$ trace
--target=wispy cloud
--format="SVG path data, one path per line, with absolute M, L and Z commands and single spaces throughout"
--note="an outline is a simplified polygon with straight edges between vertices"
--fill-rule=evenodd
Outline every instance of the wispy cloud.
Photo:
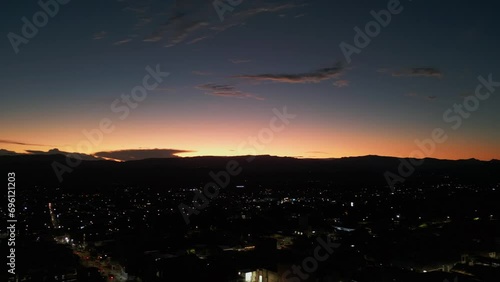
M 218 34 L 233 27 L 240 26 L 253 17 L 263 13 L 275 13 L 289 9 L 303 6 L 303 5 L 291 3 L 284 4 L 276 3 L 246 3 L 249 5 L 244 5 L 238 6 L 238 10 L 227 16 L 224 22 L 220 22 L 214 9 L 211 1 L 187 0 L 178 0 L 174 2 L 174 7 L 168 15 L 168 19 L 162 23 L 151 33 L 143 38 L 143 42 L 153 42 L 166 41 L 165 47 L 170 47 L 181 43 L 192 44 L 214 37 Z M 131 11 L 141 18 L 146 18 L 145 23 L 152 22 L 145 14 L 152 13 L 153 9 L 149 9 L 139 6 L 140 7 L 129 8 L 126 10 Z M 134 3 L 130 6 L 136 6 Z
M 131 41 L 133 39 L 128 38 L 123 40 L 122 40 L 112 43 L 115 45 L 122 45 L 127 43 Z
M 103 158 L 116 160 L 123 161 L 137 160 L 153 158 L 174 158 L 179 157 L 178 154 L 185 153 L 194 152 L 189 150 L 167 149 L 126 149 L 128 150 L 105 151 L 98 152 L 93 155 Z
M 15 145 L 32 146 L 43 146 L 52 147 L 55 145 L 46 145 L 42 144 L 30 143 L 23 142 L 10 140 L 0 139 L 0 144 L 8 144 Z
M 247 19 L 246 18 L 255 16 L 259 14 L 266 13 L 270 13 L 279 12 L 284 10 L 296 8 L 305 6 L 307 4 L 301 4 L 289 3 L 283 4 L 273 3 L 271 4 L 259 4 L 259 6 L 238 12 L 234 15 L 237 19 L 238 17 Z
M 93 40 L 99 40 L 104 38 L 107 37 L 107 32 L 105 31 L 99 31 L 101 32 L 94 33 L 93 36 Z
M 200 29 L 209 25 L 207 22 L 200 21 L 197 21 L 184 25 L 173 34 L 175 35 L 171 37 L 170 42 L 170 43 L 175 44 L 181 43 L 182 42 L 188 38 L 191 34 Z M 202 40 L 199 38 L 206 38 L 202 36 L 195 39 L 196 40 L 195 42 Z
M 173 15 L 165 22 L 158 27 L 155 31 L 148 36 L 145 37 L 143 41 L 148 42 L 157 42 L 166 39 L 168 42 L 166 46 L 176 45 L 184 41 L 195 34 L 196 32 L 209 26 L 208 22 L 204 20 L 190 18 L 188 13 L 184 11 L 179 10 L 175 10 Z M 199 35 L 195 38 L 190 40 L 191 44 L 205 39 L 209 35 Z
M 333 82 L 333 85 L 340 88 L 342 87 L 346 87 L 350 85 L 348 84 L 351 83 L 347 80 L 340 80 Z
M 392 72 L 392 76 L 397 77 L 432 77 L 441 78 L 443 75 L 441 71 L 435 68 L 431 67 L 418 67 L 414 68 L 410 68 L 402 70 Z
M 213 36 L 205 35 L 204 36 L 200 36 L 191 40 L 188 42 L 186 43 L 189 44 L 193 44 L 198 42 L 212 37 Z
M 206 91 L 206 94 L 216 96 L 223 97 L 236 98 L 245 99 L 243 98 L 248 98 L 260 100 L 264 100 L 264 98 L 258 96 L 253 94 L 242 92 L 244 91 L 237 90 L 234 86 L 230 85 L 222 84 L 218 84 L 208 83 L 210 84 L 205 84 L 197 86 L 195 87 L 198 89 Z
M 140 29 L 150 24 L 153 20 L 152 16 L 153 12 L 151 8 L 152 2 L 151 0 L 143 0 L 139 1 L 135 0 L 116 0 L 125 4 L 123 11 L 134 14 L 136 18 L 136 22 L 134 26 L 134 30 Z
M 343 72 L 343 68 L 340 66 L 336 66 L 334 67 L 324 68 L 314 71 L 305 73 L 293 74 L 268 74 L 246 75 L 237 75 L 232 77 L 234 78 L 247 79 L 261 81 L 268 81 L 284 83 L 318 83 L 325 80 L 333 79 L 337 79 L 341 76 Z

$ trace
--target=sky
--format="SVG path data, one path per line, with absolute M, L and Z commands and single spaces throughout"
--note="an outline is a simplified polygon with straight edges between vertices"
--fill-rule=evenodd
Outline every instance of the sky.
M 500 68 L 498 8 L 496 1 L 359 1 L 338 0 L 256 1 L 240 0 L 226 1 L 188 0 L 178 1 L 136 0 L 41 0 L 49 6 L 45 9 L 36 1 L 8 1 L 1 12 L 0 41 L 0 154 L 39 154 L 59 152 L 77 152 L 90 157 L 126 160 L 150 157 L 227 156 L 255 154 L 312 158 L 333 158 L 368 155 L 454 159 L 500 159 Z M 125 103 L 122 97 L 144 87 L 145 79 L 150 85 L 139 101 Z M 440 130 L 447 137 L 439 142 L 432 139 L 434 130 Z M 276 114 L 285 110 L 293 117 L 285 122 Z M 158 80 L 151 74 L 155 72 L 163 74 Z M 273 119 L 279 128 L 269 126 Z

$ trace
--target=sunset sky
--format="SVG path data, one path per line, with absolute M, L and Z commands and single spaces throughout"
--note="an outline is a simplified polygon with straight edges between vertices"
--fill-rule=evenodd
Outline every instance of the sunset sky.
M 242 155 L 250 152 L 248 143 L 242 151 L 241 144 L 268 128 L 274 109 L 296 115 L 270 142 L 254 150 L 255 154 L 316 158 L 374 155 L 407 157 L 418 148 L 414 141 L 431 138 L 434 128 L 442 128 L 449 138 L 428 157 L 452 159 L 500 159 L 500 86 L 486 99 L 455 129 L 443 117 L 447 110 L 464 103 L 465 97 L 476 94 L 480 76 L 500 82 L 500 40 L 497 1 L 421 1 L 400 0 L 400 13 L 392 14 L 390 23 L 348 62 L 339 46 L 343 42 L 354 46 L 355 27 L 365 30 L 365 25 L 374 19 L 370 12 L 387 9 L 389 1 L 307 0 L 297 1 L 243 1 L 220 18 L 211 0 L 158 1 L 154 0 L 73 0 L 63 5 L 33 37 L 18 45 L 17 55 L 11 42 L 12 33 L 22 37 L 23 16 L 32 22 L 34 15 L 42 9 L 36 1 L 9 1 L 2 7 L 0 85 L 0 154 L 40 153 L 55 149 L 123 160 L 144 157 L 218 155 L 223 156 Z M 110 106 L 124 94 L 129 95 L 134 87 L 143 85 L 147 65 L 153 69 L 157 66 L 169 75 L 122 119 Z M 97 129 L 104 118 L 110 120 L 115 128 L 111 133 L 102 133 L 102 140 L 84 149 L 79 144 L 88 139 L 82 132 Z M 487 86 L 480 93 L 488 93 Z

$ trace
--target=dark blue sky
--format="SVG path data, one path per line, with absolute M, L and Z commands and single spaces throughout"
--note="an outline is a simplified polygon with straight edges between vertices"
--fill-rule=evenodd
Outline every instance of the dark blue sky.
M 7 1 L 2 9 L 0 87 L 1 96 L 0 111 L 0 148 L 13 151 L 60 149 L 91 154 L 102 151 L 163 148 L 192 151 L 181 155 L 238 155 L 237 145 L 267 125 L 273 109 L 286 107 L 298 117 L 258 153 L 264 154 L 313 157 L 335 157 L 370 154 L 408 156 L 417 148 L 414 141 L 429 138 L 433 129 L 443 127 L 449 138 L 432 153 L 433 158 L 500 158 L 499 105 L 498 90 L 480 104 L 456 130 L 451 127 L 456 123 L 442 118 L 445 112 L 475 92 L 479 75 L 500 82 L 498 3 L 494 1 L 400 1 L 401 13 L 391 15 L 391 21 L 348 63 L 339 46 L 343 42 L 354 45 L 355 27 L 363 29 L 373 18 L 370 12 L 385 9 L 391 1 L 245 1 L 224 13 L 224 21 L 220 20 L 211 0 L 161 1 L 73 0 L 59 7 L 59 11 L 25 44 L 19 44 L 17 55 L 9 39 L 15 34 L 22 37 L 23 16 L 31 20 L 42 9 L 36 1 Z M 171 74 L 122 120 L 109 108 L 113 101 L 140 84 L 146 73 L 145 66 L 157 66 Z M 83 151 L 77 145 L 86 138 L 81 131 L 95 129 L 103 118 L 110 118 L 117 128 L 104 136 L 102 141 Z

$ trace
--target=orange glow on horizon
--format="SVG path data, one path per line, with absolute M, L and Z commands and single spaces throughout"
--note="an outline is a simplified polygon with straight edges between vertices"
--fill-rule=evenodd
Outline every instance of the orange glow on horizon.
M 78 150 L 78 144 L 85 140 L 82 134 L 55 134 L 34 138 L 26 134 L 14 136 L 13 140 L 21 140 L 29 144 L 41 144 L 44 146 L 35 146 L 15 144 L 3 144 L 2 149 L 23 153 L 27 150 L 47 151 L 56 148 L 62 151 L 92 154 L 101 151 L 108 151 L 138 149 L 174 149 L 192 151 L 175 154 L 180 157 L 209 156 L 267 155 L 306 158 L 336 158 L 352 156 L 378 155 L 382 156 L 409 157 L 412 152 L 418 149 L 413 140 L 406 137 L 391 137 L 387 135 L 373 135 L 369 133 L 343 132 L 342 134 L 330 133 L 326 134 L 306 128 L 302 129 L 295 128 L 276 133 L 271 142 L 264 144 L 257 141 L 257 146 L 252 145 L 249 138 L 254 137 L 258 140 L 258 130 L 254 130 L 254 134 L 247 135 L 248 130 L 218 132 L 216 134 L 209 130 L 201 131 L 191 134 L 179 130 L 179 134 L 164 134 L 161 130 L 147 136 L 143 134 L 118 132 L 104 136 L 100 146 L 81 147 L 86 150 Z M 465 159 L 474 158 L 482 160 L 500 159 L 500 153 L 494 145 L 470 147 L 464 140 L 450 140 L 442 144 L 437 144 L 434 154 L 424 156 L 427 157 L 446 159 Z M 71 146 L 51 146 L 62 140 Z
M 409 135 L 407 129 L 385 127 L 381 130 L 373 126 L 352 122 L 324 124 L 298 120 L 287 125 L 282 131 L 273 133 L 273 138 L 266 144 L 257 140 L 257 145 L 252 145 L 251 138 L 258 140 L 259 133 L 269 125 L 269 116 L 254 119 L 247 117 L 237 120 L 216 116 L 211 119 L 194 122 L 192 117 L 172 123 L 163 122 L 160 118 L 148 123 L 147 118 L 140 118 L 124 122 L 116 122 L 114 131 L 110 133 L 103 133 L 99 141 L 93 143 L 82 131 L 92 132 L 98 122 L 82 121 L 69 125 L 67 120 L 52 121 L 51 127 L 42 127 L 36 124 L 30 124 L 23 127 L 7 126 L 10 138 L 0 138 L 25 143 L 26 145 L 3 142 L 0 148 L 21 153 L 30 150 L 46 151 L 56 148 L 62 151 L 89 154 L 104 151 L 139 149 L 170 149 L 191 151 L 176 154 L 181 157 L 211 156 L 263 155 L 284 156 L 303 158 L 334 158 L 371 155 L 402 157 L 410 157 L 412 152 L 418 149 L 414 141 L 416 139 L 422 140 L 430 137 L 429 133 L 422 133 L 421 136 Z M 500 149 L 491 140 L 468 136 L 461 132 L 451 134 L 445 143 L 436 145 L 434 153 L 425 157 L 448 159 L 465 159 L 474 158 L 483 160 L 500 159 Z M 91 134 L 90 139 L 99 137 Z

